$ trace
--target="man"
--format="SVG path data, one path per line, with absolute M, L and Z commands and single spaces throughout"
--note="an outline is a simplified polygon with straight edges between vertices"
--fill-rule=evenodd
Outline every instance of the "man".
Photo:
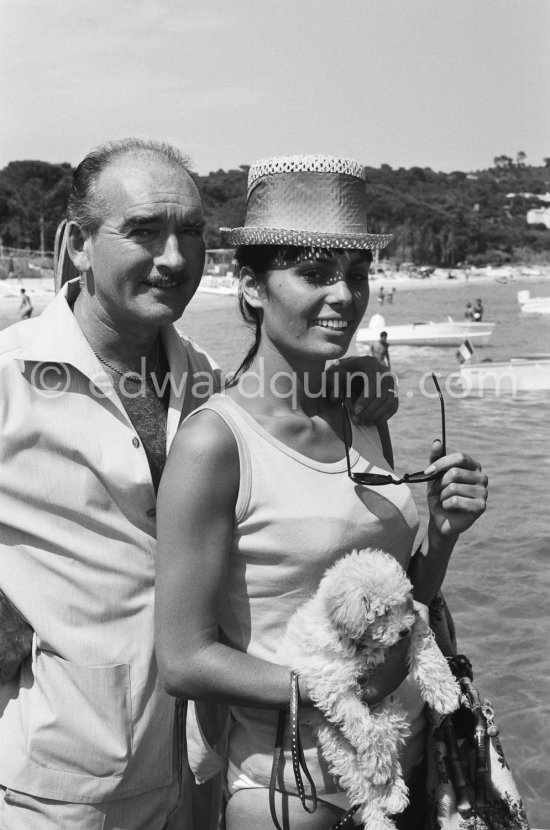
M 5 828 L 163 828 L 178 803 L 180 782 L 176 773 L 183 747 L 174 744 L 175 703 L 158 688 L 153 649 L 153 604 L 155 533 L 155 494 L 169 442 L 181 420 L 199 403 L 193 396 L 193 378 L 204 372 L 214 379 L 215 370 L 207 356 L 172 328 L 199 285 L 205 255 L 202 201 L 183 157 L 169 147 L 129 141 L 107 146 L 88 156 L 77 170 L 69 208 L 69 254 L 82 279 L 67 285 L 40 317 L 0 334 L 0 551 L 2 555 L 0 586 L 34 631 L 31 655 L 24 661 L 19 676 L 0 688 L 0 815 Z
M 29 319 L 31 316 L 33 311 L 33 307 L 29 297 L 26 293 L 26 291 L 23 287 L 20 291 L 21 295 L 21 302 L 19 308 L 19 316 L 21 320 Z
M 159 688 L 153 645 L 153 611 L 156 493 L 168 447 L 181 420 L 217 388 L 220 373 L 205 354 L 173 327 L 198 287 L 204 265 L 204 217 L 200 196 L 183 155 L 166 145 L 131 139 L 106 145 L 89 154 L 77 168 L 69 202 L 67 250 L 81 278 L 68 283 L 40 317 L 0 332 L 0 621 L 6 620 L 0 643 L 0 747 L 0 825 L 7 830 L 153 830 L 191 828 L 192 785 L 181 725 L 185 710 Z M 217 826 L 217 800 L 202 786 L 207 812 L 195 820 L 195 830 Z M 397 407 L 391 394 L 387 402 L 358 400 L 364 416 L 387 417 Z
M 391 371 L 391 366 L 389 354 L 389 345 L 387 341 L 387 331 L 381 331 L 379 341 L 371 346 L 371 353 L 377 360 Z
M 475 302 L 472 313 L 472 319 L 477 322 L 481 322 L 483 318 L 484 309 L 481 298 L 477 298 Z

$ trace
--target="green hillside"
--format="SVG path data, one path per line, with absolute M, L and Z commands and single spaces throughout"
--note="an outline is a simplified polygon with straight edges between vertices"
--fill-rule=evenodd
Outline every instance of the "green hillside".
M 550 230 L 541 225 L 527 225 L 526 214 L 529 209 L 545 205 L 535 197 L 550 192 L 550 158 L 546 158 L 542 166 L 528 165 L 523 153 L 518 153 L 515 160 L 505 156 L 495 158 L 493 167 L 473 173 L 457 171 L 450 173 L 435 172 L 429 168 L 394 169 L 385 164 L 378 168 L 367 168 L 367 187 L 370 200 L 369 231 L 377 233 L 394 233 L 394 238 L 384 255 L 397 263 L 404 262 L 453 268 L 463 262 L 475 265 L 511 263 L 550 263 Z M 4 246 L 51 250 L 58 221 L 62 218 L 71 181 L 72 168 L 67 164 L 55 165 L 38 161 L 15 161 L 0 171 L 0 234 Z M 240 226 L 243 221 L 248 166 L 242 166 L 237 170 L 220 170 L 198 178 L 207 217 L 206 238 L 207 248 L 221 247 L 220 226 Z

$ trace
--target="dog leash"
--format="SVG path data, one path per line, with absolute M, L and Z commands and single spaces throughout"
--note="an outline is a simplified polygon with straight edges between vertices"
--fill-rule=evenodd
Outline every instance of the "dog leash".
M 315 785 L 307 766 L 300 738 L 298 714 L 299 702 L 299 696 L 298 677 L 296 672 L 292 670 L 290 680 L 290 703 L 289 707 L 291 734 L 291 749 L 292 763 L 296 786 L 304 810 L 311 814 L 317 810 L 317 797 Z M 282 830 L 276 814 L 275 799 L 275 793 L 282 752 L 286 719 L 286 709 L 279 712 L 269 791 L 269 802 L 271 817 L 276 830 Z M 352 820 L 360 805 L 356 805 L 345 812 L 333 826 L 330 830 L 347 830 L 355 827 Z M 302 770 L 311 788 L 311 807 L 307 805 L 305 790 L 302 775 Z
M 317 810 L 317 795 L 315 785 L 307 766 L 304 755 L 300 737 L 298 715 L 299 691 L 298 684 L 298 677 L 296 671 L 291 671 L 290 680 L 290 702 L 289 706 L 291 738 L 291 749 L 292 763 L 295 781 L 301 803 L 305 811 L 311 814 Z M 282 830 L 276 814 L 275 801 L 275 791 L 281 758 L 286 718 L 286 710 L 280 710 L 278 720 L 269 791 L 269 801 L 271 817 L 277 830 Z M 311 807 L 307 804 L 302 772 L 306 778 L 311 788 Z

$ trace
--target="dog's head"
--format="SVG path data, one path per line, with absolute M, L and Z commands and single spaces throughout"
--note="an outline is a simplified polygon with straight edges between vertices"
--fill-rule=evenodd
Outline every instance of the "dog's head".
M 407 633 L 414 623 L 415 617 L 412 603 L 411 584 L 403 569 L 393 557 L 383 551 L 372 549 L 366 549 L 361 551 L 355 551 L 341 559 L 326 572 L 319 586 L 319 593 L 322 598 L 328 619 L 338 632 L 339 636 L 354 641 L 359 649 L 375 652 L 384 651 Z

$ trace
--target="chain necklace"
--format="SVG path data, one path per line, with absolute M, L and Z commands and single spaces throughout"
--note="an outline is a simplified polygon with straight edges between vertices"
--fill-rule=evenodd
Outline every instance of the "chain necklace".
M 141 383 L 143 379 L 143 376 L 134 373 L 124 372 L 106 360 L 92 348 L 93 353 L 97 357 L 99 361 L 122 377 L 132 382 Z M 157 337 L 157 344 L 155 365 L 151 371 L 145 374 L 145 381 L 147 381 L 147 377 L 149 377 L 156 372 L 158 366 L 160 349 L 159 346 L 159 340 Z

